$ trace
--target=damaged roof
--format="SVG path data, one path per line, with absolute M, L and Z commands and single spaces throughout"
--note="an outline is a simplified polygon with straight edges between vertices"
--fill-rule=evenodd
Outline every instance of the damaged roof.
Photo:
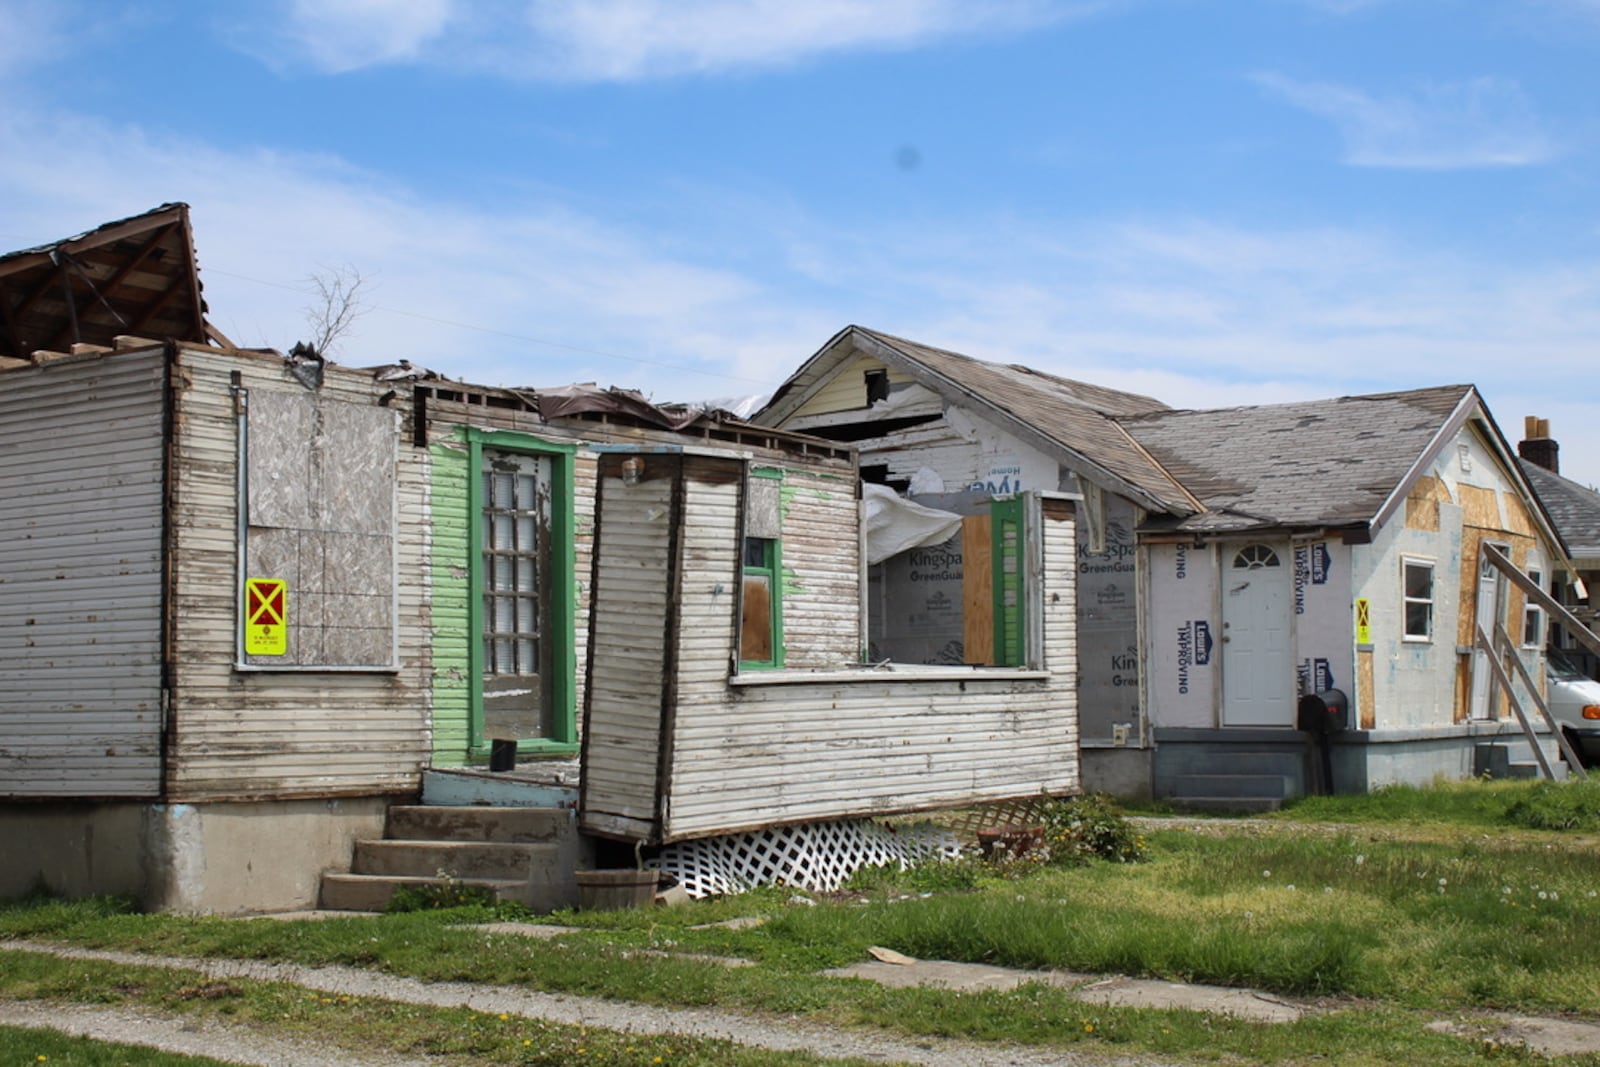
M 1567 543 L 1572 557 L 1575 561 L 1592 562 L 1600 561 L 1600 494 L 1581 484 L 1524 459 L 1519 459 L 1521 469 L 1550 516 L 1553 524 Z
M 1117 422 L 1205 504 L 1205 512 L 1159 527 L 1198 532 L 1277 528 L 1354 527 L 1377 523 L 1391 501 L 1444 440 L 1450 439 L 1480 404 L 1471 385 L 1450 386 L 1304 402 L 1210 410 L 1179 410 L 1120 417 Z
M 1085 469 L 1091 479 L 1135 500 L 1150 510 L 1188 515 L 1203 507 L 1113 420 L 1114 416 L 1163 411 L 1167 406 L 1155 399 L 1044 373 L 1021 365 L 992 363 L 852 324 L 835 336 L 789 379 L 753 419 L 759 422 L 781 422 L 857 351 L 910 374 L 953 405 L 976 409 L 1047 451 L 1066 455 L 1069 465 Z
M 229 343 L 207 324 L 186 204 L 171 202 L 146 213 L 110 223 L 58 242 L 0 255 L 0 358 L 29 361 L 36 351 L 65 351 L 75 344 L 110 346 L 118 335 L 201 343 Z

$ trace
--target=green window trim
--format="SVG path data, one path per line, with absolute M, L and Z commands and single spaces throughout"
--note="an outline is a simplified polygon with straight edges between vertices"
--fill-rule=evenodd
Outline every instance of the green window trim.
M 785 661 L 783 622 L 783 592 L 785 583 L 782 560 L 781 524 L 786 502 L 781 494 L 784 472 L 777 467 L 755 466 L 748 469 L 748 477 L 773 480 L 780 484 L 780 501 L 777 518 L 779 537 L 753 537 L 740 531 L 740 618 L 738 671 L 776 670 L 783 668 Z M 771 657 L 762 659 L 747 659 L 743 657 L 746 578 L 762 579 L 767 587 L 769 612 L 768 624 L 770 635 Z M 751 562 L 752 553 L 759 553 L 759 561 Z M 742 526 L 748 526 L 748 515 Z
M 991 501 L 991 534 L 994 635 L 994 659 L 997 666 L 1018 667 L 1027 665 L 1026 589 L 1024 579 L 1026 568 L 1024 545 L 1025 514 L 1023 496 Z
M 553 706 L 553 737 L 521 741 L 519 752 L 532 755 L 573 755 L 579 751 L 576 708 L 576 618 L 577 590 L 575 532 L 575 458 L 578 445 L 551 442 L 519 431 L 487 430 L 469 427 L 465 429 L 469 453 L 468 500 L 468 670 L 470 707 L 468 749 L 470 758 L 487 758 L 491 747 L 483 729 L 483 553 L 483 466 L 485 449 L 548 456 L 551 461 L 551 592 L 549 633 L 551 672 L 550 698 Z

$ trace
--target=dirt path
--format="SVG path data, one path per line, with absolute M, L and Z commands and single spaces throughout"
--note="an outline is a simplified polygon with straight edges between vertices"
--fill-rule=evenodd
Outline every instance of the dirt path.
M 924 1041 L 898 1039 L 861 1030 L 842 1030 L 799 1021 L 767 1018 L 700 1009 L 670 1009 L 590 998 L 546 994 L 519 988 L 448 982 L 425 982 L 342 966 L 312 967 L 247 960 L 171 958 L 28 942 L 0 942 L 0 950 L 43 952 L 64 958 L 192 970 L 217 979 L 237 978 L 288 983 L 321 992 L 436 1007 L 466 1007 L 472 1010 L 632 1033 L 726 1039 L 746 1046 L 787 1051 L 808 1051 L 820 1056 L 954 1067 L 1155 1067 L 1160 1060 L 1090 1057 L 1065 1051 L 1003 1047 L 930 1038 Z M 289 1067 L 413 1067 L 423 1062 L 406 1056 L 366 1057 L 341 1052 L 334 1060 L 326 1047 L 311 1049 L 259 1035 L 245 1028 L 193 1027 L 192 1023 L 138 1010 L 62 1009 L 60 1005 L 0 1000 L 0 1023 L 31 1016 L 17 1025 L 44 1025 L 70 1033 L 72 1024 L 97 1028 L 90 1036 L 142 1044 L 234 1062 Z M 161 1042 L 162 1034 L 191 1044 L 179 1048 Z

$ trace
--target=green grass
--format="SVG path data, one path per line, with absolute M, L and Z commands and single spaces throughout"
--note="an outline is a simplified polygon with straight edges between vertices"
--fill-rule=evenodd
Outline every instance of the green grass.
M 38 1067 L 230 1067 L 222 1061 L 163 1052 L 143 1047 L 70 1036 L 46 1029 L 33 1029 L 0 1025 L 0 1064 L 31 1065 Z
M 1202 1060 L 1471 1063 L 1480 1051 L 1467 1041 L 1422 1030 L 1428 1018 L 1493 1008 L 1600 1020 L 1600 850 L 1575 834 L 1509 827 L 1508 820 L 1582 826 L 1561 813 L 1587 811 L 1589 789 L 1470 783 L 1433 790 L 1388 790 L 1368 798 L 1319 798 L 1270 825 L 1225 823 L 1148 834 L 1149 862 L 1053 868 L 1017 864 L 997 872 L 974 864 L 912 872 L 868 871 L 853 888 L 809 907 L 788 904 L 787 889 L 677 908 L 553 916 L 581 929 L 548 942 L 453 927 L 496 917 L 492 909 L 470 908 L 298 923 L 134 915 L 112 902 L 37 902 L 0 909 L 0 938 L 28 937 L 183 956 L 219 956 L 362 966 L 427 980 L 465 980 L 648 1003 L 791 1015 L 833 1025 L 878 1027 L 909 1037 L 933 1035 L 1102 1048 Z M 1032 984 L 1008 993 L 961 994 L 938 990 L 898 990 L 817 974 L 821 969 L 862 960 L 874 944 L 922 958 L 1208 982 L 1314 998 L 1333 1008 L 1294 1025 L 1270 1027 L 1179 1012 L 1089 1009 L 1060 990 Z M 744 930 L 690 928 L 740 914 L 768 915 L 765 925 Z M 740 956 L 759 965 L 736 970 L 685 957 L 688 952 Z M 1312 832 L 1305 822 L 1319 803 L 1342 828 Z
M 1278 818 L 1300 822 L 1337 822 L 1366 824 L 1427 823 L 1462 827 L 1600 831 L 1600 776 L 1591 781 L 1529 782 L 1442 781 L 1426 787 L 1393 785 L 1364 796 L 1308 797 L 1293 801 Z

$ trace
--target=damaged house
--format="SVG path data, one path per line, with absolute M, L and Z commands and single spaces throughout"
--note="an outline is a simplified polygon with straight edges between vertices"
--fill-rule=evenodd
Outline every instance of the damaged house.
M 1474 634 L 1500 621 L 1538 661 L 1544 617 L 1478 550 L 1486 542 L 1502 549 L 1520 571 L 1548 592 L 1567 568 L 1566 550 L 1480 398 L 1470 386 L 1218 411 L 1174 411 L 1157 401 L 1009 365 L 997 365 L 852 325 L 839 333 L 791 375 L 755 419 L 859 447 L 862 476 L 910 501 L 959 516 L 958 534 L 882 561 L 873 572 L 868 647 L 926 661 L 1004 662 L 1004 643 L 990 625 L 982 568 L 984 526 L 1017 490 L 1046 486 L 1078 497 L 1078 714 L 1085 788 L 1231 807 L 1266 806 L 1309 789 L 1312 761 L 1297 719 L 1300 697 L 1339 688 L 1349 700 L 1350 728 L 1333 740 L 1334 786 L 1345 791 L 1474 772 L 1475 748 L 1508 730 L 1507 711 Z M 979 567 L 964 566 L 977 545 Z
M 128 893 L 160 909 L 231 912 L 377 904 L 400 883 L 431 879 L 442 864 L 538 907 L 572 902 L 572 870 L 589 851 L 578 832 L 641 844 L 709 838 L 736 830 L 1077 791 L 1075 501 L 1052 491 L 1027 494 L 991 523 L 992 610 L 1007 659 L 985 666 L 861 666 L 865 563 L 870 547 L 853 447 L 589 386 L 524 391 L 451 383 L 404 364 L 376 370 L 336 367 L 311 354 L 238 350 L 205 321 L 186 207 L 173 206 L 0 260 L 0 735 L 0 831 L 20 858 L 0 874 L 0 892 Z M 479 773 L 508 749 L 514 762 L 579 761 L 581 786 L 563 806 L 532 776 Z

